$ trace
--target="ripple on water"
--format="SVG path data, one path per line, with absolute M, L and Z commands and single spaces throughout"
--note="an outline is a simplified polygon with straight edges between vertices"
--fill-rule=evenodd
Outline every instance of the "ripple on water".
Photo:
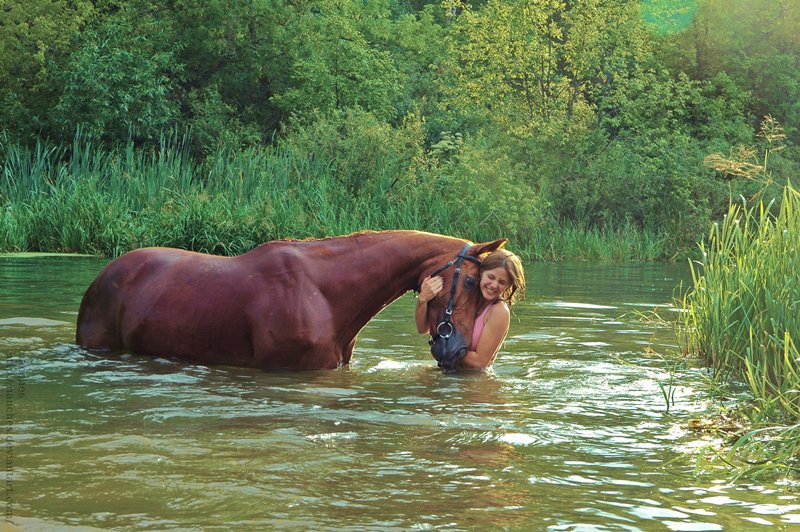
M 533 304 L 533 307 L 569 309 L 578 309 L 585 310 L 583 309 L 598 310 L 614 310 L 619 307 L 605 305 L 585 303 L 564 301 L 555 300 L 557 301 L 546 301 Z
M 14 349 L 29 349 L 34 346 L 39 345 L 44 343 L 44 339 L 37 336 L 26 336 L 22 337 L 12 336 L 4 336 L 0 338 L 0 347 L 8 347 Z
M 16 317 L 0 319 L 0 327 L 17 326 L 37 328 L 38 327 L 59 327 L 69 325 L 68 322 L 42 318 L 32 317 L 26 317 Z

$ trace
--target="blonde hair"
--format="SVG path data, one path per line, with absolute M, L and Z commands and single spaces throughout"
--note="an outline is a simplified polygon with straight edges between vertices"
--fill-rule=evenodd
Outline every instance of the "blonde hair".
M 482 257 L 481 272 L 501 267 L 505 269 L 509 277 L 509 285 L 503 292 L 500 297 L 510 306 L 523 297 L 525 292 L 526 284 L 524 270 L 522 263 L 518 256 L 508 250 L 500 248 Z

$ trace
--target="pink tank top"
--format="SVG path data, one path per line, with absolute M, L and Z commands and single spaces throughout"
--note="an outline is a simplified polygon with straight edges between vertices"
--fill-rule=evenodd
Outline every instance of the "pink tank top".
M 485 325 L 485 320 L 489 310 L 493 306 L 490 304 L 484 309 L 476 319 L 473 327 L 471 349 L 475 350 Z

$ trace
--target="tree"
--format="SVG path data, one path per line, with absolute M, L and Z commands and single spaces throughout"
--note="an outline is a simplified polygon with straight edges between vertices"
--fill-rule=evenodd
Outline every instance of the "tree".
M 70 50 L 73 34 L 83 28 L 94 13 L 93 3 L 87 0 L 5 0 L 0 3 L 0 126 L 23 136 L 30 137 L 40 132 L 47 124 L 46 116 L 58 95 L 58 87 L 53 81 L 53 74 Z
M 288 113 L 302 115 L 317 110 L 326 112 L 359 106 L 385 121 L 395 116 L 395 101 L 402 88 L 400 76 L 392 57 L 384 48 L 383 41 L 390 25 L 388 5 L 384 2 L 357 2 L 353 0 L 326 0 L 299 7 L 295 18 L 283 28 L 282 34 L 291 71 L 291 80 L 286 88 L 272 98 L 273 102 Z
M 671 70 L 683 70 L 694 79 L 709 80 L 723 72 L 743 90 L 753 94 L 748 109 L 752 126 L 756 127 L 760 117 L 770 114 L 783 124 L 792 143 L 800 143 L 800 52 L 800 3 L 789 0 L 701 0 L 694 20 L 684 32 L 664 38 L 660 60 Z
M 239 129 L 243 132 L 240 140 L 247 143 L 257 131 L 267 140 L 286 117 L 285 112 L 270 101 L 272 97 L 286 88 L 290 80 L 290 60 L 286 49 L 293 44 L 285 42 L 284 28 L 292 25 L 295 15 L 289 2 L 280 0 L 172 0 L 167 5 L 168 17 L 174 21 L 177 61 L 184 66 L 181 76 L 181 90 L 190 101 L 186 121 L 202 136 L 213 137 L 215 129 L 229 127 L 227 133 Z M 217 126 L 207 129 L 211 115 L 217 117 Z
M 69 135 L 79 127 L 93 135 L 112 141 L 125 141 L 130 134 L 139 139 L 157 139 L 161 131 L 174 124 L 178 116 L 178 103 L 173 95 L 175 71 L 180 67 L 175 64 L 173 52 L 154 43 L 146 32 L 136 31 L 128 12 L 104 20 L 98 29 L 87 32 L 80 41 L 80 46 L 67 60 L 64 70 L 60 75 L 63 93 L 53 112 L 57 124 Z
M 613 88 L 646 53 L 644 35 L 640 26 L 636 2 L 607 0 L 518 0 L 514 2 L 492 0 L 481 10 L 466 9 L 458 18 L 453 38 L 450 43 L 451 67 L 456 73 L 457 85 L 450 90 L 455 103 L 462 108 L 478 105 L 484 109 L 506 129 L 522 136 L 530 136 L 544 125 L 554 121 L 579 122 L 591 115 L 598 99 Z

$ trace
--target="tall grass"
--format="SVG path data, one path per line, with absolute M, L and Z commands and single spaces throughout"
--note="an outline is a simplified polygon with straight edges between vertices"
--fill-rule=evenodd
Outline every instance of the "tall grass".
M 558 224 L 554 223 L 533 235 L 529 244 L 533 259 L 548 261 L 573 260 L 608 261 L 637 261 L 663 259 L 667 246 L 667 235 L 640 229 L 629 224 L 616 228 L 601 229 L 594 227 L 582 227 L 570 221 Z
M 756 428 L 733 447 L 742 456 L 759 455 L 763 466 L 752 471 L 794 468 L 800 445 L 800 353 L 797 346 L 800 339 L 800 192 L 787 185 L 777 215 L 772 212 L 774 205 L 732 205 L 721 224 L 714 224 L 706 243 L 701 245 L 702 259 L 692 264 L 693 289 L 684 296 L 683 326 L 688 350 L 699 355 L 720 375 L 730 376 L 747 384 L 753 397 L 753 408 L 749 411 Z
M 334 174 L 332 162 L 283 145 L 247 149 L 232 153 L 222 151 L 201 162 L 191 159 L 188 138 L 177 134 L 165 135 L 156 147 L 138 148 L 131 143 L 118 149 L 107 149 L 78 133 L 71 146 L 55 146 L 39 140 L 29 148 L 0 135 L 0 251 L 46 251 L 81 252 L 113 256 L 146 245 L 164 245 L 220 254 L 239 254 L 264 241 L 287 237 L 300 238 L 344 234 L 363 229 L 418 229 L 455 235 L 479 241 L 508 237 L 512 248 L 528 259 L 556 260 L 569 259 L 650 260 L 665 256 L 664 238 L 632 227 L 603 231 L 553 223 L 512 228 L 498 222 L 502 217 L 490 196 L 482 197 L 479 205 L 468 205 L 463 193 L 447 179 L 419 180 L 413 176 L 389 176 L 385 168 L 375 168 L 375 180 L 355 191 L 344 183 L 348 180 Z

